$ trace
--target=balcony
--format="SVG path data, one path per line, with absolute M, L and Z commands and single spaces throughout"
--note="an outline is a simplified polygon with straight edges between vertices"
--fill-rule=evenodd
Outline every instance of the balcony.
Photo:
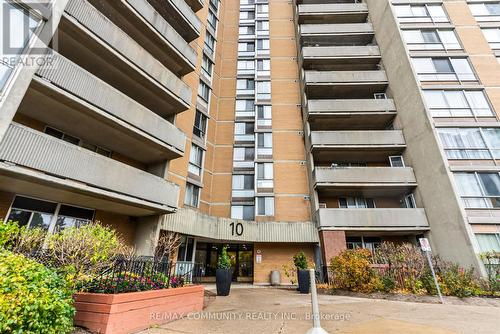
M 340 130 L 345 129 L 356 130 L 384 128 L 391 123 L 396 115 L 396 108 L 393 99 L 340 99 L 332 100 L 309 100 L 307 104 L 308 120 L 312 130 Z
M 388 86 L 388 80 L 385 71 L 380 70 L 376 71 L 305 71 L 305 80 L 306 92 L 309 99 L 322 98 L 373 98 L 374 94 L 385 92 Z
M 69 3 L 59 26 L 59 52 L 64 56 L 121 91 L 145 106 L 165 117 L 171 116 L 188 108 L 191 102 L 191 89 L 180 79 L 155 58 L 96 9 L 84 0 L 74 0 Z
M 368 15 L 368 8 L 366 3 L 354 3 L 336 3 L 304 4 L 298 6 L 299 19 L 299 23 L 303 24 L 320 23 L 361 23 L 366 22 Z
M 175 211 L 177 204 L 179 189 L 176 185 L 156 176 L 117 161 L 55 138 L 27 127 L 12 122 L 0 146 L 0 187 L 4 190 L 66 203 L 121 213 L 128 215 L 148 215 Z
M 319 228 L 323 230 L 334 230 L 336 229 L 350 231 L 378 231 L 383 232 L 424 231 L 429 230 L 429 225 L 424 209 L 412 208 L 376 208 L 372 209 L 319 209 L 316 213 L 316 220 Z
M 370 167 L 332 168 L 316 167 L 313 173 L 314 177 L 315 186 L 319 193 L 328 196 L 357 195 L 361 194 L 367 197 L 376 196 L 381 197 L 400 196 L 408 193 L 418 185 L 412 168 L 406 167 Z
M 187 42 L 190 42 L 199 37 L 202 25 L 201 22 L 197 16 L 187 3 L 183 0 L 150 0 L 151 5 L 164 17 Z M 198 0 L 192 0 L 193 2 Z
M 378 46 L 320 46 L 316 47 L 302 47 L 303 63 L 303 67 L 307 70 L 341 70 L 345 71 L 350 70 L 373 70 L 379 68 L 376 66 L 380 63 L 381 55 Z
M 103 13 L 128 35 L 139 43 L 173 72 L 180 76 L 187 74 L 195 70 L 197 55 L 195 51 L 173 27 L 155 9 L 147 0 L 102 1 L 98 0 L 90 0 L 91 4 Z
M 342 45 L 347 46 L 358 45 L 363 46 L 371 43 L 374 36 L 374 31 L 373 26 L 369 23 L 345 23 L 341 24 L 300 24 L 300 33 L 303 45 L 308 46 L 340 46 Z
M 190 6 L 192 10 L 196 12 L 203 8 L 204 6 L 204 2 L 201 0 L 186 0 L 186 3 Z
M 362 131 L 312 131 L 310 136 L 311 146 L 311 150 L 316 164 L 328 164 L 334 161 L 342 162 L 363 161 L 386 161 L 388 156 L 395 155 L 400 155 L 406 146 L 402 131 L 398 130 L 392 130 L 368 131 L 364 130 Z
M 147 164 L 178 158 L 183 155 L 185 146 L 185 135 L 171 123 L 147 109 L 132 99 L 60 55 L 56 53 L 52 58 L 52 63 L 39 68 L 30 87 L 19 108 L 20 113 L 86 140 L 92 143 L 97 144 L 140 162 Z

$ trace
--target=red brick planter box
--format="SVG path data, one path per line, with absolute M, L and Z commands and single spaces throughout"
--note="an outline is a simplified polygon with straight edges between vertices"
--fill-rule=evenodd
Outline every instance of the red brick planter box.
M 115 294 L 80 293 L 74 294 L 76 313 L 73 324 L 86 328 L 95 333 L 118 334 L 132 333 L 146 329 L 153 325 L 163 324 L 186 315 L 191 312 L 201 311 L 203 307 L 204 291 L 204 286 L 190 286 L 186 287 L 139 292 Z

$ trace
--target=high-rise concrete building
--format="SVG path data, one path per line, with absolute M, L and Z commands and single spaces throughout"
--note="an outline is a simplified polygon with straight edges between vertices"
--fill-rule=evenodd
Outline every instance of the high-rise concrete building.
M 500 149 L 500 65 L 496 56 L 500 47 L 500 1 L 378 0 L 355 1 L 313 0 L 161 0 L 55 0 L 47 7 L 42 1 L 2 1 L 3 41 L 0 63 L 0 217 L 53 231 L 95 220 L 113 227 L 142 254 L 150 255 L 159 235 L 169 230 L 183 235 L 177 258 L 180 263 L 199 263 L 206 281 L 213 281 L 217 257 L 223 245 L 228 245 L 236 281 L 267 284 L 271 270 L 282 270 L 301 249 L 318 266 L 326 265 L 332 256 L 347 248 L 363 247 L 374 250 L 382 241 L 416 242 L 419 236 L 429 237 L 435 253 L 483 272 L 477 253 L 500 248 L 500 170 L 497 165 Z

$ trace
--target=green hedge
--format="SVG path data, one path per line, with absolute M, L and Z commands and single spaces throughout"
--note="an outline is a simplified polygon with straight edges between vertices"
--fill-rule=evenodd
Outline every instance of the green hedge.
M 19 255 L 0 249 L 0 333 L 69 333 L 73 327 L 73 318 L 75 311 L 73 306 L 72 291 L 64 280 L 53 271 L 36 262 Z

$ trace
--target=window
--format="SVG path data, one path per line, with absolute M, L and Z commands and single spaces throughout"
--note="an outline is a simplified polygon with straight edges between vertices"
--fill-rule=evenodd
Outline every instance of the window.
M 236 161 L 252 161 L 253 163 L 255 156 L 255 152 L 254 148 L 253 148 L 234 147 L 234 153 L 233 160 Z
M 381 245 L 381 238 L 377 237 L 368 237 L 363 236 L 359 237 L 346 237 L 346 243 L 347 249 L 357 249 L 362 248 L 367 249 L 373 254 L 374 254 L 376 249 Z
M 214 12 L 210 9 L 209 8 L 208 14 L 207 21 L 210 26 L 215 30 L 216 30 L 217 26 L 217 18 Z
M 414 4 L 407 5 L 394 5 L 395 12 L 399 22 L 404 23 L 422 22 L 423 23 L 427 22 L 432 23 L 445 22 L 449 22 L 448 18 L 441 4 L 430 4 L 426 5 Z
M 233 175 L 232 180 L 232 189 L 235 190 L 253 190 L 254 188 L 254 176 L 252 175 Z
M 498 28 L 482 28 L 482 31 L 485 37 L 491 48 L 491 49 L 496 50 L 500 49 L 500 29 Z
M 257 7 L 257 12 L 260 13 L 268 13 L 269 11 L 269 6 L 266 4 L 258 4 Z
M 389 158 L 391 167 L 405 167 L 404 161 L 402 156 L 390 156 Z
M 471 117 L 475 116 L 480 117 L 493 117 L 494 113 L 491 109 L 486 97 L 483 91 L 434 90 L 423 90 L 426 103 L 433 117 Z
M 202 66 L 202 69 L 209 78 L 211 78 L 212 74 L 213 64 L 211 60 L 204 54 L 203 53 L 201 68 Z
M 345 197 L 347 198 L 339 198 L 339 207 L 342 208 L 375 208 L 374 200 L 369 198 L 365 199 L 366 198 L 363 198 Z
M 109 150 L 96 145 L 91 144 L 80 139 L 76 137 L 70 135 L 54 128 L 47 126 L 44 130 L 45 133 L 49 135 L 67 142 L 71 144 L 79 146 L 86 149 L 104 156 L 108 158 L 112 156 L 112 152 Z
M 39 20 L 31 16 L 28 11 L 22 7 L 7 1 L 1 1 L 2 11 L 0 11 L 2 16 L 2 20 L 8 17 L 9 21 L 3 23 L 3 29 L 7 29 L 11 33 L 0 32 L 4 34 L 2 44 L 3 44 L 2 55 L 0 58 L 0 94 L 3 90 L 14 69 L 15 62 L 24 51 L 35 31 L 39 25 Z M 1 59 L 5 57 L 5 61 Z
M 194 125 L 193 130 L 193 134 L 197 136 L 202 139 L 205 139 L 205 137 L 207 125 L 208 118 L 203 113 L 198 110 L 196 110 Z
M 252 79 L 237 79 L 237 90 L 254 90 L 255 86 L 255 81 Z
M 210 93 L 210 88 L 207 84 L 202 81 L 200 81 L 199 84 L 198 92 L 198 96 L 200 97 L 207 102 L 209 101 Z
M 241 11 L 240 14 L 240 20 L 254 20 L 255 18 L 255 11 Z
M 269 71 L 270 69 L 270 60 L 266 59 L 260 59 L 262 60 L 257 60 L 257 69 L 261 71 Z
M 239 123 L 235 123 L 235 134 L 237 135 L 252 134 L 253 136 L 254 132 L 254 123 L 243 123 L 237 122 Z
M 258 81 L 256 87 L 257 98 L 260 99 L 268 99 L 270 98 L 271 90 L 271 82 L 269 81 Z
M 199 203 L 199 199 L 200 189 L 198 186 L 188 183 L 186 184 L 185 205 L 186 205 L 194 207 L 198 207 Z
M 269 105 L 258 105 L 257 108 L 257 115 L 258 119 L 271 119 L 272 117 L 272 107 Z
M 254 100 L 236 100 L 236 111 L 254 111 L 255 106 L 254 102 L 255 104 Z
M 439 135 L 448 159 L 491 159 L 500 157 L 500 143 L 498 139 L 500 136 L 500 129 L 492 128 L 487 129 L 473 128 L 438 128 Z M 488 136 L 488 142 L 486 139 Z
M 259 148 L 272 148 L 272 133 L 258 133 L 257 136 L 257 143 Z
M 237 69 L 240 70 L 253 70 L 255 67 L 255 62 L 252 60 L 249 61 L 245 60 L 238 60 L 237 65 Z
M 270 44 L 269 39 L 258 39 L 257 42 L 257 50 L 269 50 L 270 48 Z
M 257 208 L 257 215 L 260 216 L 274 216 L 274 198 L 272 197 L 258 197 L 256 198 Z
M 243 52 L 254 52 L 255 50 L 255 43 L 253 42 L 242 42 L 238 43 L 238 51 Z
M 413 194 L 409 194 L 404 197 L 404 207 L 407 208 L 416 208 L 416 204 L 415 199 Z
M 254 35 L 255 33 L 255 26 L 240 26 L 239 29 L 239 35 Z
M 80 227 L 87 224 L 91 222 L 94 216 L 94 210 L 83 208 L 61 204 L 57 217 L 55 225 L 55 232 L 59 232 L 67 228 L 74 227 Z
M 404 39 L 410 51 L 431 50 L 463 50 L 454 31 L 452 30 L 430 29 L 413 29 L 411 30 L 403 30 Z
M 488 252 L 493 251 L 500 252 L 500 233 L 480 233 L 475 235 L 478 243 L 481 250 L 481 252 Z
M 231 217 L 232 219 L 253 220 L 255 219 L 255 210 L 254 206 L 232 206 L 231 209 Z
M 204 43 L 204 47 L 205 51 L 207 51 L 209 55 L 212 55 L 214 53 L 215 47 L 215 38 L 209 33 L 211 32 L 206 31 L 206 34 Z
M 62 204 L 21 196 L 16 196 L 7 219 L 18 222 L 20 226 L 26 226 L 29 228 L 41 228 L 50 231 L 59 231 L 71 226 L 78 227 L 89 223 L 94 218 L 94 210 L 88 209 Z
M 257 31 L 262 32 L 268 32 L 269 30 L 269 21 L 257 21 Z
M 475 17 L 478 22 L 496 21 L 500 21 L 500 3 L 497 2 L 493 3 L 490 2 L 486 3 L 472 3 L 468 5 L 472 13 Z
M 416 70 L 419 80 L 424 81 L 477 81 L 476 77 L 467 59 L 465 58 L 412 58 L 412 62 Z
M 190 153 L 188 171 L 193 174 L 201 177 L 202 171 L 203 157 L 204 153 L 203 149 L 200 147 L 194 144 L 192 144 Z
M 466 208 L 500 208 L 500 177 L 498 173 L 455 173 L 454 175 L 460 195 Z
M 259 163 L 257 164 L 256 164 L 257 186 L 259 188 L 273 188 L 273 164 L 271 163 Z

